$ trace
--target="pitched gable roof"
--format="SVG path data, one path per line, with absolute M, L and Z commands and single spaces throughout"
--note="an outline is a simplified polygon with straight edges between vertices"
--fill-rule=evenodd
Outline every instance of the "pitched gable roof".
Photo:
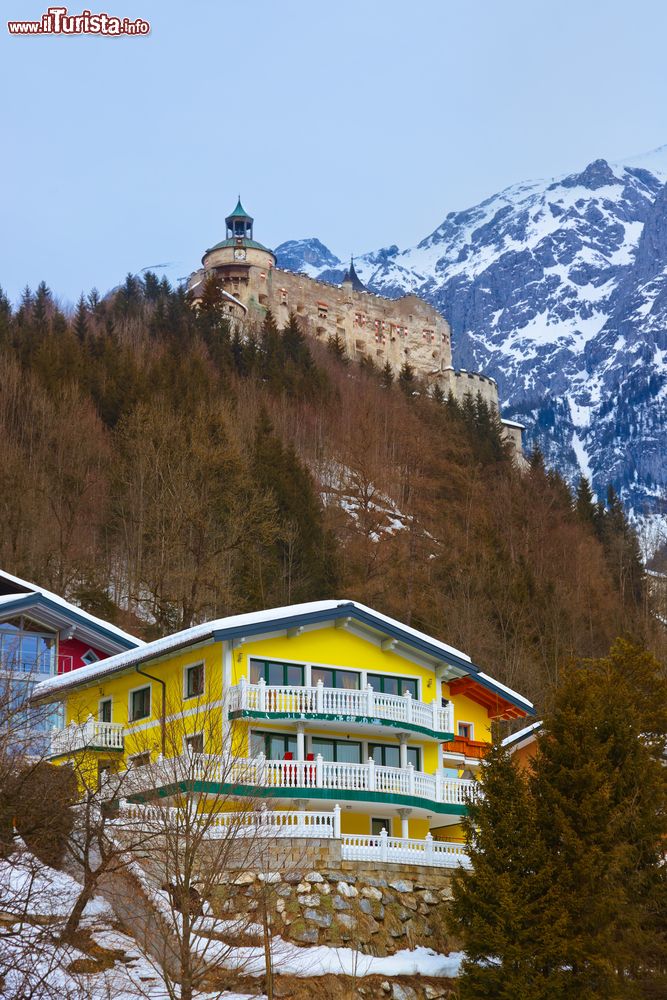
M 68 690 L 90 683 L 97 683 L 101 677 L 131 669 L 139 663 L 163 657 L 176 650 L 204 641 L 239 640 L 293 629 L 339 622 L 379 641 L 395 642 L 395 650 L 400 654 L 401 650 L 426 660 L 434 668 L 442 666 L 450 679 L 467 676 L 473 677 L 478 685 L 494 692 L 502 699 L 515 706 L 521 714 L 534 714 L 533 706 L 528 700 L 483 673 L 466 654 L 449 645 L 354 601 L 331 600 L 302 604 L 231 616 L 198 625 L 80 669 L 75 672 L 46 680 L 36 687 L 32 700 L 56 700 Z

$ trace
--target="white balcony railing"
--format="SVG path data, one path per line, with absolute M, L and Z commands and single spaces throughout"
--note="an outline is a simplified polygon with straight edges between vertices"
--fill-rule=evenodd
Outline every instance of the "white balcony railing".
M 166 758 L 115 776 L 123 782 L 125 795 L 184 782 L 200 782 L 262 789 L 263 794 L 288 788 L 306 799 L 311 788 L 318 796 L 321 790 L 330 791 L 332 799 L 344 791 L 377 793 L 422 799 L 426 803 L 435 803 L 465 806 L 469 798 L 475 795 L 478 785 L 474 780 L 447 778 L 440 773 L 430 774 L 415 770 L 410 762 L 405 769 L 376 765 L 372 758 L 363 764 L 324 761 L 319 754 L 314 761 L 268 760 L 261 754 L 255 758 L 231 760 L 220 756 L 186 754 L 177 758 Z
M 123 734 L 124 730 L 122 724 L 97 721 L 90 715 L 85 722 L 80 724 L 72 723 L 62 729 L 54 729 L 51 734 L 51 746 L 50 755 L 54 756 L 70 754 L 88 748 L 96 748 L 123 751 Z
M 412 698 L 409 692 L 402 696 L 386 694 L 375 691 L 370 685 L 360 689 L 326 688 L 321 681 L 315 686 L 268 686 L 262 679 L 256 684 L 250 684 L 242 677 L 240 683 L 230 689 L 230 712 L 251 711 L 261 713 L 273 713 L 306 716 L 310 714 L 340 716 L 350 719 L 355 717 L 375 719 L 401 724 L 414 725 L 439 734 L 454 732 L 453 707 L 451 703 L 443 706 L 436 701 L 425 703 Z
M 471 867 L 464 845 L 434 840 L 429 832 L 424 840 L 389 836 L 384 830 L 377 836 L 343 834 L 341 848 L 343 860 L 364 860 L 381 862 L 432 866 L 453 868 L 457 866 Z
M 389 836 L 384 829 L 377 835 L 341 834 L 341 809 L 337 803 L 332 811 L 275 811 L 264 808 L 246 813 L 222 813 L 208 820 L 205 833 L 206 837 L 215 839 L 227 837 L 305 838 L 329 840 L 340 840 L 342 860 L 419 865 L 452 868 L 459 866 L 471 867 L 464 845 L 434 840 L 429 832 L 424 840 Z M 126 824 L 136 828 L 137 824 L 144 824 L 148 830 L 159 831 L 177 821 L 175 808 L 132 805 L 124 802 L 120 808 L 117 824 Z

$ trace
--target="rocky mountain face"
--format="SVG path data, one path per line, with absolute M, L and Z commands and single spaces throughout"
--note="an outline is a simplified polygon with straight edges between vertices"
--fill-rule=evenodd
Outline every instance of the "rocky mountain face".
M 413 248 L 388 247 L 355 259 L 356 272 L 371 290 L 393 297 L 414 291 L 436 306 L 452 324 L 455 366 L 486 372 L 498 380 L 504 414 L 527 424 L 527 446 L 537 443 L 572 482 L 583 472 L 590 476 L 597 494 L 603 497 L 610 482 L 636 514 L 657 510 L 666 491 L 667 342 L 667 146 L 650 155 L 615 166 L 598 159 L 581 172 L 558 179 L 517 184 L 463 212 L 450 213 L 438 228 Z M 276 249 L 279 265 L 333 282 L 340 281 L 346 266 L 316 239 L 285 243 Z

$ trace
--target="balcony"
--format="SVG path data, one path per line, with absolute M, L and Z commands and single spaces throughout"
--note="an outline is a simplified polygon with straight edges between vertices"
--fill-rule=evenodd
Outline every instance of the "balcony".
M 332 811 L 272 811 L 264 808 L 246 813 L 221 813 L 207 824 L 206 837 L 212 839 L 247 837 L 252 838 L 311 838 L 339 843 L 341 860 L 451 868 L 471 866 L 464 844 L 435 840 L 429 832 L 423 840 L 389 836 L 385 829 L 378 835 L 345 834 L 341 832 L 341 809 L 337 804 Z M 126 804 L 122 804 L 115 822 L 135 828 L 144 823 L 148 829 L 159 830 L 169 823 L 169 818 L 164 809 Z
M 227 759 L 221 756 L 185 754 L 177 758 L 169 758 L 116 775 L 123 789 L 123 797 L 143 796 L 159 790 L 163 796 L 195 785 L 203 794 L 255 796 L 259 798 L 284 798 L 310 800 L 328 799 L 353 801 L 371 806 L 378 803 L 412 806 L 426 813 L 465 815 L 468 799 L 475 795 L 479 785 L 473 780 L 444 777 L 441 773 L 431 774 L 415 770 L 410 763 L 404 768 L 377 766 L 371 757 L 366 764 L 359 764 L 325 761 L 319 754 L 314 761 L 268 760 L 262 755 L 248 759 Z
M 231 718 L 321 720 L 342 724 L 357 723 L 366 727 L 391 727 L 416 732 L 439 741 L 453 739 L 453 704 L 442 706 L 436 701 L 426 703 L 416 700 L 408 693 L 402 696 L 379 693 L 369 686 L 359 689 L 327 688 L 320 682 L 315 686 L 267 686 L 262 679 L 256 684 L 250 684 L 242 677 L 240 683 L 230 689 L 229 713 Z
M 462 736 L 456 736 L 443 744 L 443 758 L 446 765 L 450 763 L 466 766 L 477 766 L 491 748 L 491 744 L 483 741 L 478 741 Z
M 53 730 L 51 736 L 51 742 L 50 757 L 65 756 L 83 750 L 102 750 L 122 752 L 124 747 L 123 737 L 124 731 L 122 724 L 98 721 L 89 716 L 83 724 L 70 723 L 66 728 Z

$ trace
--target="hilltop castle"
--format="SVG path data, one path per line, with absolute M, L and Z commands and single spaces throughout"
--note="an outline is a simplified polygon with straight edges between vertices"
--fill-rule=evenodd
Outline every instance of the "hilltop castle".
M 286 324 L 290 313 L 295 314 L 304 333 L 326 343 L 329 337 L 338 337 L 349 357 L 357 361 L 369 356 L 380 368 L 389 362 L 396 375 L 407 361 L 420 378 L 461 400 L 469 393 L 481 397 L 498 412 L 499 407 L 497 383 L 492 377 L 463 370 L 456 371 L 452 364 L 451 333 L 449 325 L 436 309 L 412 293 L 393 300 L 369 292 L 358 278 L 352 260 L 340 287 L 278 268 L 274 253 L 253 238 L 253 219 L 244 209 L 239 198 L 236 207 L 226 219 L 226 238 L 206 251 L 202 259 L 203 267 L 191 275 L 187 286 L 196 301 L 202 294 L 207 276 L 214 274 L 221 278 L 225 312 L 234 320 L 260 324 L 269 309 L 280 326 Z M 506 435 L 520 455 L 523 425 L 503 420 Z

